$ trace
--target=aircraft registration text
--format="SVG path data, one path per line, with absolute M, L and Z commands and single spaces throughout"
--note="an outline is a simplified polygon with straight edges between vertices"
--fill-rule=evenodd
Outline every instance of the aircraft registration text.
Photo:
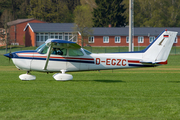
M 128 63 L 129 62 L 125 59 L 116 59 L 112 58 L 114 59 L 108 58 L 104 59 L 106 60 L 101 60 L 100 58 L 96 58 L 96 65 L 98 65 L 102 63 L 105 63 L 105 65 L 120 66 L 126 66 Z

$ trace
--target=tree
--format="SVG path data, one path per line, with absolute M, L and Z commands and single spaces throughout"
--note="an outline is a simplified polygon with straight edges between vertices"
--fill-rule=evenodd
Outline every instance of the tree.
M 80 0 L 61 0 L 66 3 L 67 6 L 71 13 L 73 13 L 76 7 L 76 6 L 81 5 L 80 2 Z
M 29 12 L 29 8 L 30 0 L 23 0 L 19 6 L 19 9 L 17 11 L 17 16 L 19 20 L 20 18 L 23 19 L 24 18 L 28 18 Z
M 7 52 L 8 44 L 10 43 L 9 34 L 9 30 L 8 32 L 9 26 L 8 28 L 7 22 L 11 21 L 12 19 L 12 15 L 10 11 L 8 10 L 4 10 L 3 14 L 1 16 L 1 23 L 3 24 L 5 31 L 4 33 L 0 34 L 0 35 L 3 39 L 4 42 L 5 40 L 6 48 L 6 54 Z
M 83 5 L 88 5 L 90 8 L 91 12 L 93 12 L 94 8 L 98 8 L 97 7 L 95 0 L 80 0 L 82 6 Z
M 74 12 L 75 18 L 74 23 L 76 24 L 74 28 L 75 31 L 79 31 L 79 32 L 81 35 L 81 47 L 83 47 L 84 43 L 84 39 L 85 35 L 86 37 L 90 35 L 92 33 L 92 29 L 91 28 L 93 25 L 92 19 L 92 15 L 90 9 L 91 8 L 87 5 L 82 5 L 84 6 L 77 6 Z
M 122 0 L 95 0 L 97 5 L 97 8 L 95 8 L 93 14 L 93 18 L 94 26 L 97 27 L 106 27 L 110 24 L 114 27 L 118 27 L 125 26 L 126 22 L 125 21 L 125 17 L 123 16 L 124 10 L 125 12 L 124 5 L 120 4 L 122 3 Z
M 58 1 L 57 4 L 55 12 L 57 17 L 55 18 L 57 18 L 56 21 L 53 22 L 67 23 L 73 22 L 74 18 L 73 17 L 73 12 L 70 11 L 66 2 L 64 2 Z
M 19 14 L 18 15 L 19 8 L 22 2 L 23 4 L 24 0 L 0 0 L 0 8 L 4 10 L 9 10 L 10 11 L 12 15 L 12 19 L 15 20 L 13 19 L 17 19 Z
M 73 18 L 72 15 L 69 10 L 65 2 L 58 0 L 54 1 L 50 0 L 31 0 L 30 3 L 30 8 L 29 6 L 30 12 L 29 18 L 30 17 L 31 17 L 42 20 L 48 22 L 56 23 L 59 22 L 73 22 Z
M 139 27 L 178 27 L 180 24 L 180 20 L 179 22 L 180 16 L 180 11 L 177 9 L 180 9 L 180 1 L 178 0 L 134 0 L 134 26 Z M 123 1 L 123 3 L 125 6 L 126 10 L 125 15 L 126 13 L 127 17 L 126 21 L 128 22 L 129 1 Z

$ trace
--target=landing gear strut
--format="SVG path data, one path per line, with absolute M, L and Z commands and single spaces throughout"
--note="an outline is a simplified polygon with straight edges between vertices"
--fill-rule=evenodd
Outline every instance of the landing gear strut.
M 30 74 L 30 70 L 29 72 L 28 70 L 26 74 L 21 74 L 19 77 L 20 79 L 24 81 L 25 79 L 25 81 L 28 80 L 26 81 L 31 80 L 35 80 L 36 78 L 36 76 Z

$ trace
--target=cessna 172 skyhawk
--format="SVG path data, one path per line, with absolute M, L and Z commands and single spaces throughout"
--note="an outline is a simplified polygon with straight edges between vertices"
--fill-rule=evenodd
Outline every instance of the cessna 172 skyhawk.
M 56 39 L 49 39 L 42 45 L 35 50 L 31 51 L 21 51 L 5 54 L 5 56 L 11 58 L 16 67 L 21 70 L 26 70 L 28 74 L 23 74 L 18 77 L 22 80 L 34 80 L 37 78 L 33 75 L 29 74 L 30 71 L 53 72 L 60 72 L 62 73 L 57 73 L 53 75 L 54 79 L 61 81 L 72 80 L 73 76 L 64 72 L 75 71 L 93 70 L 116 69 L 124 68 L 145 67 L 151 67 L 167 64 L 167 59 L 177 34 L 177 32 L 174 32 L 165 30 L 146 48 L 144 50 L 135 52 L 113 53 L 94 54 L 82 48 L 77 44 L 73 42 L 69 41 L 62 40 Z

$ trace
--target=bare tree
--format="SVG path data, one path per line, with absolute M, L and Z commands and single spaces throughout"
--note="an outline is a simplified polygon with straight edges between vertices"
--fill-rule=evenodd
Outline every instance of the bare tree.
M 3 41 L 5 41 L 6 47 L 6 54 L 7 52 L 9 42 L 10 44 L 9 33 L 9 25 L 8 27 L 7 22 L 11 21 L 12 19 L 12 15 L 10 11 L 8 10 L 4 10 L 1 16 L 1 23 L 3 24 L 4 28 L 5 31 L 1 33 L 1 38 L 2 36 Z

